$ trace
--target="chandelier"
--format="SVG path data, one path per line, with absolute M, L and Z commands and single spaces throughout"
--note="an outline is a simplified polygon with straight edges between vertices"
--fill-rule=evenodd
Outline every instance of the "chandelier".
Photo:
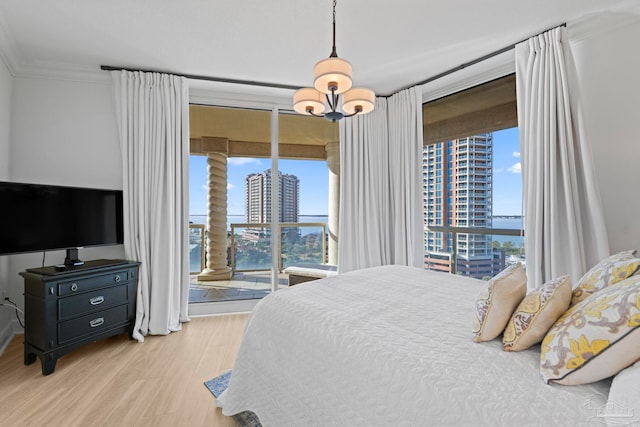
M 349 62 L 338 57 L 336 50 L 336 0 L 333 0 L 333 47 L 329 58 L 319 61 L 314 68 L 314 88 L 302 88 L 296 91 L 293 96 L 294 110 L 301 114 L 308 114 L 319 117 L 324 117 L 333 123 L 345 117 L 368 113 L 374 109 L 375 94 L 372 90 L 365 88 L 352 88 L 352 67 Z M 341 100 L 341 111 L 339 110 Z

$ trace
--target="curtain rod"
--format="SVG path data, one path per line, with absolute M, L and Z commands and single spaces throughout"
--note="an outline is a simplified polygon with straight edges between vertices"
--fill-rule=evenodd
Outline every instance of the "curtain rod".
M 190 74 L 183 74 L 167 71 L 163 71 L 143 69 L 139 69 L 117 66 L 101 65 L 99 69 L 106 71 L 119 71 L 121 70 L 133 72 L 158 73 L 169 74 L 190 79 L 216 82 L 265 87 L 296 90 L 302 87 L 290 85 L 272 83 L 224 78 Z
M 209 81 L 223 83 L 228 83 L 255 86 L 285 89 L 297 90 L 302 87 L 290 85 L 254 81 L 250 81 L 189 74 L 181 74 L 165 71 L 128 68 L 129 67 L 101 65 L 100 69 L 106 71 L 117 71 L 122 70 L 134 72 L 136 71 L 150 73 L 159 73 L 170 74 L 191 79 Z M 515 48 L 516 45 L 527 40 L 533 36 L 529 37 L 468 62 L 462 64 L 419 82 L 410 85 L 400 89 L 397 92 L 411 87 L 423 85 L 439 79 L 448 75 L 484 61 Z M 555 28 L 568 26 L 565 22 L 538 33 L 539 35 Z
M 537 35 L 535 35 L 534 35 L 509 45 L 471 61 L 462 64 L 419 82 L 406 87 L 400 90 L 406 89 L 410 87 L 419 86 L 426 84 L 444 77 L 448 75 L 464 69 L 468 67 L 484 61 L 491 58 L 513 49 L 519 44 Z M 536 34 L 539 35 L 556 28 L 567 26 L 566 22 L 561 24 L 560 24 Z

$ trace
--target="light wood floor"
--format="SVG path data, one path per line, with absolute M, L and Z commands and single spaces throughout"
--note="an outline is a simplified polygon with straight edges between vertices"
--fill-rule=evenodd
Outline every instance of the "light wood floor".
M 14 338 L 0 358 L 0 426 L 172 426 L 237 427 L 233 419 L 222 415 L 220 409 L 216 408 L 214 397 L 202 383 L 233 367 L 248 315 L 223 316 L 194 318 L 183 326 L 183 330 L 166 336 L 146 336 L 144 343 L 129 340 L 125 334 L 79 348 L 59 359 L 54 373 L 47 376 L 41 375 L 40 360 L 28 367 L 23 364 L 23 334 Z

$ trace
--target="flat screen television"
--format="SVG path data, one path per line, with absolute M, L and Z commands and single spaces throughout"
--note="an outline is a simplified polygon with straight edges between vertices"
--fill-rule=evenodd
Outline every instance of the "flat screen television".
M 81 265 L 82 261 L 78 260 L 78 247 L 123 244 L 123 196 L 121 190 L 111 190 L 9 182 L 0 182 L 0 255 L 52 250 L 67 250 L 65 265 Z

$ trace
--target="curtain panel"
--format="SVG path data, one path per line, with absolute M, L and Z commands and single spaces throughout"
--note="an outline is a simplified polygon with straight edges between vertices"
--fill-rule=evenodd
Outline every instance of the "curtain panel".
M 422 118 L 420 90 L 411 88 L 387 98 L 376 98 L 376 109 L 367 115 L 357 116 L 340 122 L 340 150 L 341 154 L 340 171 L 340 236 L 338 244 L 338 271 L 344 272 L 382 265 L 395 264 L 423 267 L 424 261 L 421 192 Z
M 523 184 L 526 267 L 530 289 L 541 286 L 545 282 L 560 275 L 569 274 L 574 284 L 592 266 L 609 254 L 607 234 L 587 135 L 580 105 L 576 73 L 565 27 L 559 27 L 534 37 L 516 46 L 516 84 Z
M 181 329 L 181 323 L 188 320 L 189 265 L 188 260 L 188 162 L 189 149 L 188 86 L 184 78 L 165 74 L 121 71 L 111 71 L 114 86 L 115 102 L 123 165 L 124 221 L 124 246 L 126 259 L 141 261 L 138 283 L 135 324 L 133 337 L 142 343 L 145 335 L 164 335 Z

